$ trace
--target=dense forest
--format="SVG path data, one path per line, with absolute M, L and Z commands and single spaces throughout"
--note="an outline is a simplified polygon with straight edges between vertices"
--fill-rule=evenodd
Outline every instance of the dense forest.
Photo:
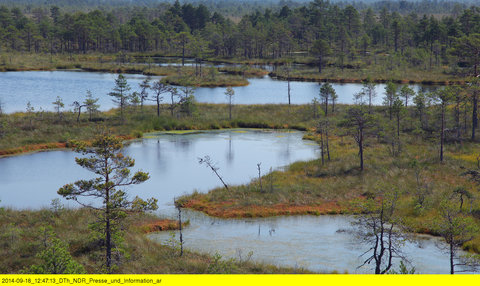
M 235 20 L 212 11 L 204 5 L 181 4 L 177 1 L 173 4 L 162 4 L 155 7 L 114 8 L 109 11 L 96 10 L 88 12 L 65 12 L 57 6 L 46 8 L 14 8 L 0 7 L 0 33 L 1 51 L 12 51 L 60 53 L 90 53 L 149 52 L 161 55 L 179 55 L 195 57 L 201 59 L 209 57 L 224 58 L 242 57 L 247 58 L 273 59 L 298 55 L 311 55 L 317 57 L 320 67 L 329 58 L 329 62 L 343 68 L 354 67 L 360 61 L 370 63 L 376 61 L 376 55 L 391 54 L 396 60 L 417 68 L 447 65 L 454 54 L 461 66 L 474 66 L 479 53 L 468 43 L 478 40 L 480 31 L 480 8 L 476 7 L 452 9 L 450 14 L 444 16 L 405 14 L 390 11 L 385 7 L 377 13 L 371 8 L 360 10 L 351 5 L 341 7 L 322 0 L 317 0 L 297 8 L 283 7 L 276 12 L 269 9 L 253 12 Z

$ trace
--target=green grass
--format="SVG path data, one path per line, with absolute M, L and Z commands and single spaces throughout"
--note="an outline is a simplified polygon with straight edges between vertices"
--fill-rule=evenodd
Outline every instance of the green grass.
M 285 171 L 276 171 L 263 177 L 263 190 L 256 180 L 241 186 L 232 186 L 228 192 L 220 188 L 205 194 L 196 193 L 183 198 L 184 202 L 195 201 L 202 210 L 215 209 L 218 216 L 237 217 L 242 214 L 250 216 L 263 216 L 279 214 L 271 209 L 285 210 L 284 214 L 301 213 L 317 214 L 355 212 L 354 202 L 367 196 L 379 188 L 398 189 L 402 193 L 399 204 L 400 214 L 413 230 L 419 232 L 432 232 L 435 221 L 439 215 L 437 208 L 441 199 L 452 194 L 456 187 L 463 186 L 473 194 L 473 201 L 464 204 L 464 212 L 479 222 L 480 204 L 478 186 L 461 174 L 467 170 L 476 168 L 479 143 L 468 140 L 468 134 L 463 134 L 459 141 L 449 135 L 445 153 L 445 160 L 442 164 L 438 158 L 438 132 L 433 130 L 438 129 L 433 107 L 429 112 L 429 129 L 421 130 L 413 108 L 408 108 L 401 125 L 402 152 L 397 157 L 391 154 L 389 139 L 389 130 L 393 130 L 384 107 L 373 107 L 377 127 L 368 131 L 365 153 L 365 171 L 359 171 L 358 150 L 349 130 L 335 123 L 342 122 L 347 105 L 337 105 L 335 113 L 329 112 L 332 125 L 330 142 L 332 161 L 322 165 L 319 159 L 291 164 Z M 161 117 L 157 117 L 155 106 L 146 106 L 143 111 L 138 108 L 129 111 L 123 124 L 115 110 L 98 114 L 104 121 L 90 122 L 85 117 L 77 124 L 73 114 L 64 114 L 64 120 L 57 122 L 53 113 L 44 113 L 41 118 L 35 117 L 33 129 L 29 128 L 27 115 L 22 113 L 3 115 L 0 120 L 7 123 L 7 132 L 0 140 L 0 150 L 47 142 L 70 142 L 74 140 L 89 140 L 102 129 L 108 129 L 115 134 L 134 138 L 149 132 L 161 131 L 188 132 L 199 130 L 227 128 L 266 128 L 306 130 L 310 132 L 306 137 L 318 141 L 318 135 L 313 133 L 318 120 L 313 117 L 312 105 L 234 105 L 232 120 L 228 120 L 228 106 L 224 104 L 197 104 L 196 109 L 190 117 L 177 111 L 171 116 L 167 105 L 162 105 Z M 480 250 L 480 232 L 473 241 L 465 245 L 466 249 L 476 251 Z M 419 185 L 416 179 L 415 170 L 410 163 L 414 160 L 420 163 Z M 426 187 L 424 204 L 419 205 L 419 191 Z M 454 126 L 453 117 L 448 116 L 447 126 Z
M 269 73 L 273 77 L 285 80 L 289 78 L 296 81 L 316 81 L 320 82 L 327 81 L 332 82 L 349 83 L 354 82 L 359 83 L 364 81 L 368 78 L 375 82 L 380 83 L 391 81 L 402 84 L 412 83 L 431 84 L 442 84 L 463 83 L 466 78 L 450 74 L 450 68 L 446 67 L 437 67 L 433 69 L 421 69 L 408 67 L 402 68 L 387 69 L 379 65 L 362 65 L 353 69 L 343 69 L 336 67 L 328 66 L 323 68 L 322 73 L 318 73 L 318 68 L 313 66 L 304 68 L 297 70 L 292 70 L 289 77 L 281 70 Z
M 0 121 L 5 124 L 6 134 L 0 138 L 0 151 L 35 144 L 41 144 L 53 142 L 67 143 L 73 140 L 88 140 L 94 137 L 101 129 L 109 129 L 115 134 L 135 138 L 146 132 L 177 130 L 201 130 L 227 128 L 276 128 L 280 129 L 289 128 L 305 130 L 307 126 L 312 125 L 313 120 L 306 113 L 310 109 L 306 106 L 291 106 L 289 114 L 288 106 L 276 105 L 237 105 L 233 107 L 232 121 L 228 119 L 228 105 L 220 104 L 197 104 L 196 110 L 192 116 L 187 116 L 176 111 L 173 118 L 168 109 L 168 105 L 162 105 L 160 118 L 156 114 L 156 106 L 145 106 L 143 112 L 139 107 L 130 109 L 124 123 L 120 120 L 116 111 L 103 112 L 96 115 L 102 121 L 90 122 L 87 115 L 83 114 L 79 123 L 77 123 L 75 114 L 67 112 L 63 114 L 63 119 L 59 121 L 57 115 L 51 112 L 29 114 L 23 113 L 7 114 L 0 117 Z M 30 127 L 30 117 L 33 121 Z
M 207 75 L 201 75 L 196 76 L 193 72 L 188 72 L 181 75 L 177 75 L 167 76 L 164 80 L 167 84 L 183 86 L 209 87 L 245 86 L 249 84 L 248 80 L 240 76 L 236 75 L 223 75 L 223 74 L 211 76 Z
M 379 189 L 400 190 L 399 210 L 400 216 L 414 232 L 434 233 L 434 225 L 439 214 L 438 207 L 439 203 L 446 195 L 450 195 L 456 186 L 465 186 L 476 198 L 463 206 L 463 212 L 475 218 L 479 226 L 480 201 L 478 197 L 478 186 L 461 174 L 467 169 L 476 169 L 475 163 L 470 160 L 477 152 L 469 153 L 478 148 L 480 144 L 464 142 L 461 147 L 453 145 L 447 147 L 446 160 L 441 164 L 435 155 L 435 146 L 406 135 L 404 141 L 403 152 L 397 157 L 392 157 L 387 145 L 370 140 L 365 151 L 365 170 L 360 172 L 356 144 L 351 137 L 335 138 L 330 142 L 332 161 L 322 165 L 320 159 L 304 162 L 293 163 L 284 171 L 276 171 L 262 177 L 263 190 L 261 190 L 257 179 L 245 185 L 230 186 L 228 191 L 223 188 L 217 188 L 205 194 L 194 193 L 180 198 L 186 205 L 219 217 L 248 217 L 253 215 L 261 217 L 295 212 L 300 214 L 347 213 L 356 213 L 355 202 Z M 474 240 L 464 245 L 464 249 L 480 253 L 480 232 Z M 420 187 L 417 183 L 415 173 L 411 166 L 412 160 L 416 160 L 421 164 L 420 179 Z M 426 186 L 429 188 L 423 204 L 419 205 L 418 189 Z M 452 198 L 453 204 L 460 205 L 460 198 Z M 339 208 L 330 209 L 333 203 Z
M 224 73 L 236 75 L 240 75 L 248 78 L 251 77 L 262 77 L 268 74 L 268 71 L 258 68 L 254 68 L 250 66 L 236 67 L 230 67 L 226 66 L 228 67 L 222 67 L 218 69 L 219 71 Z
M 95 240 L 88 229 L 88 224 L 96 220 L 94 212 L 88 209 L 68 209 L 56 210 L 44 209 L 35 211 L 25 210 L 20 211 L 0 208 L 0 255 L 9 258 L 0 260 L 0 273 L 6 274 L 17 273 L 22 269 L 41 262 L 34 256 L 44 248 L 44 242 L 47 237 L 45 229 L 50 227 L 57 237 L 68 244 L 68 248 L 74 259 L 85 267 L 88 273 L 100 273 L 101 264 L 104 254 L 99 241 Z M 222 263 L 222 270 L 232 273 L 307 273 L 309 272 L 301 269 L 281 268 L 270 265 L 236 260 L 224 260 L 220 262 L 208 255 L 187 251 L 180 258 L 178 250 L 167 245 L 161 245 L 147 238 L 138 226 L 155 218 L 152 214 L 138 214 L 129 216 L 124 224 L 125 231 L 124 254 L 115 273 L 144 274 L 160 273 L 197 274 L 209 273 L 209 267 L 216 263 Z
M 394 57 L 378 54 L 375 60 L 372 56 L 358 57 L 354 60 L 346 59 L 343 69 L 339 66 L 336 59 L 330 58 L 320 75 L 314 56 L 295 56 L 291 58 L 265 59 L 219 58 L 212 58 L 206 59 L 214 63 L 223 63 L 242 64 L 246 67 L 225 67 L 212 69 L 204 65 L 202 69 L 203 76 L 196 76 L 196 79 L 190 79 L 195 70 L 195 67 L 165 66 L 157 66 L 153 63 L 149 64 L 137 63 L 133 56 L 141 56 L 142 54 L 127 54 L 121 58 L 114 54 L 41 54 L 8 52 L 10 53 L 0 53 L 0 71 L 51 70 L 71 69 L 75 68 L 89 71 L 146 74 L 144 75 L 170 76 L 169 81 L 175 84 L 187 81 L 188 84 L 199 86 L 240 86 L 247 85 L 248 81 L 244 77 L 257 77 L 265 75 L 267 71 L 247 65 L 275 65 L 281 68 L 270 73 L 273 77 L 286 78 L 281 66 L 288 63 L 303 64 L 301 68 L 293 68 L 290 75 L 291 80 L 309 81 L 360 82 L 368 78 L 376 82 L 384 82 L 390 80 L 401 83 L 445 84 L 465 81 L 464 77 L 453 72 L 452 68 L 448 66 L 410 66 Z M 218 75 L 218 70 L 227 74 Z

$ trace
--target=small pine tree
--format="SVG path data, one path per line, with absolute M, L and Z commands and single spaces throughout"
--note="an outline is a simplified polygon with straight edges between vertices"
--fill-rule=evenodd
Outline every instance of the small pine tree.
M 99 98 L 93 98 L 93 96 L 90 90 L 87 90 L 87 95 L 85 101 L 83 102 L 86 107 L 89 114 L 89 118 L 90 122 L 92 119 L 92 115 L 99 111 L 98 110 L 98 109 L 100 106 L 100 105 L 96 103 L 98 102 Z
M 55 101 L 52 103 L 54 106 L 56 114 L 57 112 L 58 120 L 61 120 L 62 115 L 61 110 L 64 106 L 63 99 L 62 101 L 61 97 L 57 96 L 56 101 Z
M 91 148 L 81 144 L 77 146 L 76 151 L 89 156 L 82 158 L 76 158 L 76 163 L 81 166 L 98 175 L 98 177 L 90 180 L 79 180 L 72 184 L 65 185 L 58 190 L 58 194 L 70 200 L 74 200 L 82 205 L 87 205 L 81 199 L 87 197 L 91 197 L 101 199 L 102 203 L 101 207 L 90 207 L 97 210 L 100 220 L 94 227 L 98 232 L 104 242 L 105 248 L 105 266 L 108 273 L 112 273 L 112 251 L 118 248 L 119 243 L 122 239 L 122 234 L 118 227 L 126 216 L 128 212 L 154 210 L 157 208 L 156 199 L 152 198 L 144 201 L 137 197 L 132 201 L 129 200 L 126 192 L 120 189 L 130 185 L 140 184 L 149 179 L 149 174 L 138 170 L 132 177 L 129 169 L 134 166 L 134 160 L 128 156 L 124 156 L 121 152 L 123 145 L 119 139 L 113 136 L 103 135 L 92 142 Z
M 86 273 L 86 272 L 83 266 L 74 260 L 68 250 L 68 245 L 64 242 L 56 237 L 53 233 L 49 232 L 47 240 L 46 248 L 35 256 L 42 261 L 40 264 L 31 265 L 30 267 L 20 272 L 27 274 L 82 274 Z
M 112 92 L 108 94 L 113 97 L 113 102 L 117 104 L 119 105 L 121 116 L 122 122 L 124 119 L 124 110 L 128 103 L 127 101 L 129 97 L 127 93 L 131 89 L 125 77 L 121 74 L 119 74 L 117 78 L 116 80 L 115 78 L 115 87 L 114 87 Z

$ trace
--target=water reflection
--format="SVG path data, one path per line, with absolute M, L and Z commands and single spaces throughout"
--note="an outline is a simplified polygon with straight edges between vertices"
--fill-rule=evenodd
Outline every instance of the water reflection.
M 189 138 L 180 137 L 176 137 L 173 141 L 175 143 L 175 147 L 179 148 L 180 149 L 184 152 L 188 152 L 191 147 L 192 143 L 192 140 Z
M 36 111 L 41 109 L 53 111 L 52 103 L 58 95 L 62 98 L 67 107 L 75 101 L 82 101 L 85 97 L 87 88 L 91 91 L 94 97 L 99 98 L 100 110 L 108 110 L 116 106 L 108 95 L 114 86 L 114 80 L 117 74 L 71 71 L 30 71 L 26 72 L 0 72 L 0 99 L 3 104 L 3 110 L 8 113 L 25 110 L 26 105 L 29 100 Z M 287 82 L 266 77 L 249 79 L 250 85 L 241 87 L 234 87 L 235 95 L 235 104 L 288 104 Z M 319 96 L 320 84 L 313 82 L 291 82 L 292 104 L 310 104 L 314 98 Z M 216 88 L 196 88 L 195 97 L 198 102 L 207 103 L 226 103 L 225 88 L 220 87 Z M 353 95 L 361 90 L 362 84 L 351 83 L 345 84 L 333 83 L 332 85 L 338 95 L 337 103 L 353 103 Z M 127 74 L 126 78 L 133 91 L 139 91 L 139 84 L 147 76 Z M 377 95 L 372 104 L 381 105 L 385 91 L 385 84 L 377 84 L 376 89 Z M 411 85 L 414 90 L 429 91 L 436 88 L 431 86 Z M 154 77 L 154 81 L 161 77 Z M 22 85 L 22 89 L 15 88 Z
M 186 210 L 184 215 L 190 222 L 190 226 L 184 230 L 183 234 L 188 248 L 198 251 L 213 254 L 217 252 L 227 258 L 234 258 L 239 259 L 238 255 L 253 252 L 251 259 L 256 261 L 279 265 L 294 267 L 304 267 L 313 271 L 326 272 L 336 271 L 354 273 L 372 273 L 374 266 L 368 265 L 358 268 L 363 262 L 361 255 L 367 250 L 358 244 L 351 225 L 354 218 L 347 216 L 302 216 L 227 220 L 208 217 L 200 213 Z M 445 244 L 438 238 L 418 234 L 412 242 L 406 242 L 402 249 L 418 273 L 449 273 L 449 261 L 448 256 L 438 249 L 436 244 Z M 153 240 L 162 242 L 169 238 L 169 233 L 156 233 L 149 236 Z M 395 266 L 400 263 L 396 259 Z
M 229 166 L 233 163 L 234 157 L 234 153 L 232 147 L 232 133 L 229 133 L 228 136 L 228 150 L 226 154 L 226 161 Z
M 136 140 L 125 146 L 125 153 L 135 159 L 135 169 L 149 172 L 151 178 L 143 184 L 129 187 L 127 191 L 133 196 L 138 195 L 145 198 L 154 197 L 158 199 L 162 210 L 172 209 L 173 198 L 198 190 L 204 192 L 216 187 L 221 187 L 221 183 L 211 171 L 198 163 L 198 158 L 208 155 L 218 164 L 220 173 L 228 185 L 245 184 L 257 176 L 256 163 L 263 162 L 262 166 L 271 166 L 278 168 L 299 160 L 307 160 L 316 158 L 318 147 L 302 140 L 303 132 L 276 132 L 257 130 L 226 130 L 179 135 L 149 134 L 144 140 Z M 19 208 L 33 208 L 48 207 L 52 199 L 60 197 L 55 192 L 64 184 L 92 177 L 91 173 L 75 164 L 74 157 L 80 155 L 70 151 L 51 151 L 0 159 L 0 197 L 1 205 Z M 287 159 L 284 155 L 286 139 L 290 140 L 291 154 Z M 44 166 L 48 161 L 48 169 Z M 77 205 L 70 203 L 72 207 Z M 267 172 L 263 169 L 262 174 Z

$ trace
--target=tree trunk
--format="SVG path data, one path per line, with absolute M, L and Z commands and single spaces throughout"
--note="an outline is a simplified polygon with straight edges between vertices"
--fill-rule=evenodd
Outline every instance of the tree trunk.
M 327 94 L 327 97 L 325 99 L 325 117 L 329 116 L 328 115 L 328 104 L 329 98 Z
M 179 206 L 178 208 L 179 225 L 180 244 L 180 256 L 183 256 L 183 242 L 182 225 L 181 213 L 181 209 Z
M 326 135 L 326 146 L 327 156 L 327 160 L 330 161 L 331 159 L 329 149 L 329 138 L 328 131 L 329 125 L 327 120 L 325 131 Z
M 396 118 L 397 116 L 397 136 L 399 140 L 400 138 L 400 114 L 398 111 Z
M 322 72 L 322 58 L 323 57 L 319 56 L 319 60 L 318 65 L 320 75 Z
M 392 108 L 393 110 L 392 105 L 393 101 L 391 100 L 390 99 L 389 106 L 389 120 L 392 120 Z
M 478 123 L 478 117 L 477 113 L 478 105 L 477 93 L 475 90 L 472 97 L 472 135 L 471 137 L 472 141 L 475 140 L 475 133 Z
M 444 140 L 445 116 L 445 105 L 446 104 L 442 103 L 442 108 L 441 121 L 441 125 L 440 148 L 440 162 L 443 162 L 443 154 Z
M 182 42 L 182 67 L 184 66 L 185 62 L 185 44 L 186 43 Z
M 77 123 L 79 123 L 81 112 L 81 107 L 83 106 L 79 106 L 79 109 L 77 117 Z
M 258 172 L 259 182 L 260 188 L 260 192 L 263 193 L 263 188 L 261 174 L 261 163 L 259 163 L 257 164 Z
M 360 167 L 362 171 L 364 170 L 363 153 L 363 129 L 360 129 L 359 132 L 359 147 L 360 163 Z
M 455 270 L 454 272 L 454 252 L 453 237 L 451 237 L 450 244 L 449 243 L 450 249 L 450 274 L 454 274 Z
M 288 103 L 290 107 L 291 104 L 291 92 L 290 81 L 290 77 L 291 76 L 287 75 L 288 79 L 287 77 L 288 83 L 287 81 L 288 89 Z
M 109 191 L 107 190 L 106 198 L 105 201 L 106 205 L 105 216 L 106 220 L 105 231 L 106 236 L 105 240 L 106 250 L 106 264 L 107 272 L 111 274 L 111 232 L 110 217 L 109 196 Z M 108 183 L 108 178 L 107 176 L 106 183 L 107 185 Z
M 323 127 L 319 127 L 321 128 L 320 133 L 321 147 L 320 145 L 321 149 L 321 160 L 323 166 L 325 162 L 324 161 L 324 155 L 325 151 L 323 137 Z
M 423 112 L 421 109 L 419 112 L 419 117 L 421 128 L 424 129 L 425 125 L 424 127 Z

